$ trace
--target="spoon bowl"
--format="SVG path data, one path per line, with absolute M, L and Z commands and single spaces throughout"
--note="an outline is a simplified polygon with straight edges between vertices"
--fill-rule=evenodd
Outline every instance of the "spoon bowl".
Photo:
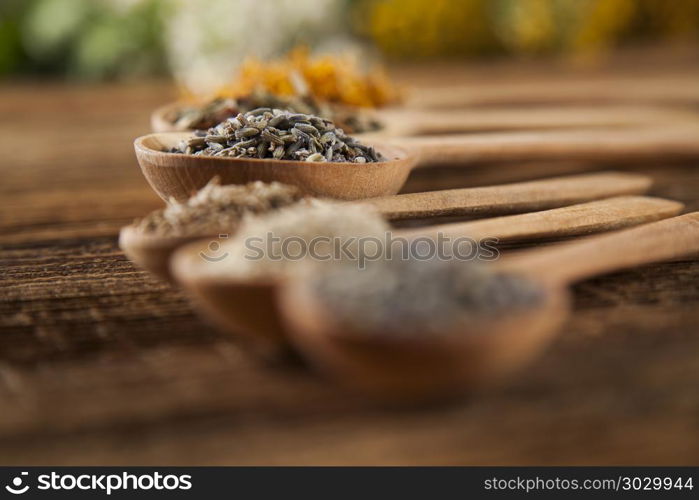
M 283 351 L 288 349 L 288 333 L 282 320 L 279 303 L 280 291 L 290 280 L 279 277 L 237 276 L 231 275 L 223 248 L 217 247 L 219 252 L 214 255 L 202 240 L 185 246 L 174 253 L 170 268 L 176 281 L 196 299 L 202 312 L 226 331 L 269 350 L 274 347 Z M 500 242 L 545 239 L 606 231 L 671 217 L 682 209 L 682 204 L 667 200 L 644 197 L 621 197 L 540 212 L 437 226 L 442 234 L 454 237 L 469 235 L 475 238 L 498 238 Z M 413 238 L 433 234 L 435 227 L 416 230 L 397 231 L 395 235 Z
M 668 126 L 663 124 L 635 129 L 568 129 L 563 131 L 509 132 L 363 140 L 371 144 L 389 160 L 382 162 L 360 164 L 331 162 L 321 163 L 265 159 L 243 159 L 175 154 L 166 152 L 188 135 L 180 133 L 151 134 L 135 140 L 136 155 L 146 178 L 157 193 L 165 199 L 172 197 L 182 201 L 217 174 L 224 184 L 249 182 L 254 180 L 277 181 L 298 186 L 305 194 L 347 200 L 370 198 L 395 194 L 402 186 L 412 169 L 442 166 L 469 167 L 477 164 L 498 162 L 578 160 L 627 164 L 631 162 L 683 161 L 694 160 L 699 156 L 698 128 L 696 122 Z
M 424 402 L 444 398 L 497 384 L 539 355 L 549 344 L 567 316 L 569 308 L 568 294 L 545 283 L 540 283 L 544 290 L 542 303 L 529 309 L 485 318 L 465 317 L 452 330 L 433 334 L 404 334 L 400 332 L 382 331 L 371 332 L 351 330 L 323 308 L 306 281 L 294 280 L 281 290 L 280 307 L 293 343 L 300 353 L 321 371 L 326 373 L 350 389 L 386 402 Z
M 134 262 L 137 266 L 150 272 L 160 279 L 173 282 L 169 267 L 171 256 L 176 249 L 189 243 L 207 237 L 205 236 L 165 236 L 146 233 L 138 230 L 136 226 L 131 225 L 122 227 L 119 236 L 119 246 L 130 260 Z
M 213 177 L 218 176 L 223 184 L 243 184 L 255 181 L 271 182 L 275 181 L 296 186 L 306 195 L 344 200 L 363 199 L 396 194 L 405 182 L 418 157 L 401 147 L 374 141 L 370 143 L 385 157 L 386 161 L 364 163 L 312 162 L 268 159 L 254 159 L 187 155 L 167 152 L 192 134 L 172 132 L 146 135 L 135 140 L 134 145 L 137 158 L 145 178 L 157 194 L 167 202 L 171 197 L 179 201 L 185 200 L 208 183 Z
M 156 133 L 169 132 L 193 132 L 194 130 L 179 127 L 176 123 L 176 118 L 181 110 L 186 106 L 178 102 L 173 102 L 156 108 L 151 114 L 150 120 L 152 131 Z
M 554 337 L 569 312 L 568 287 L 570 283 L 600 274 L 654 262 L 692 256 L 699 254 L 699 213 L 696 212 L 633 228 L 519 253 L 495 264 L 501 271 L 524 275 L 542 287 L 543 299 L 528 310 L 501 311 L 485 320 L 475 321 L 471 318 L 457 319 L 449 330 L 418 337 L 399 332 L 353 331 L 338 323 L 335 315 L 323 308 L 323 300 L 311 290 L 308 282 L 288 282 L 280 295 L 281 310 L 295 346 L 313 364 L 347 385 L 389 401 L 421 402 L 438 397 L 453 396 L 480 388 L 502 379 L 533 359 Z
M 653 181 L 649 178 L 638 174 L 610 172 L 550 178 L 542 180 L 476 188 L 466 188 L 389 196 L 351 203 L 368 204 L 389 220 L 400 220 L 429 217 L 439 215 L 463 215 L 470 216 L 501 215 L 522 212 L 544 210 L 591 200 L 602 199 L 619 195 L 639 194 L 646 191 Z M 170 257 L 177 248 L 197 239 L 215 240 L 222 232 L 232 236 L 230 227 L 221 227 L 219 231 L 193 236 L 166 236 L 146 233 L 133 224 L 121 228 L 119 245 L 129 258 L 140 267 L 167 281 L 174 281 L 169 268 Z
M 196 307 L 217 326 L 238 338 L 252 350 L 266 358 L 272 358 L 288 351 L 288 343 L 285 337 L 285 329 L 281 323 L 277 297 L 278 291 L 283 282 L 281 278 L 268 279 L 252 278 L 240 278 L 216 272 L 211 267 L 219 265 L 225 259 L 225 255 L 212 255 L 203 241 L 197 241 L 186 245 L 176 251 L 171 262 L 176 281 L 187 291 L 194 300 Z

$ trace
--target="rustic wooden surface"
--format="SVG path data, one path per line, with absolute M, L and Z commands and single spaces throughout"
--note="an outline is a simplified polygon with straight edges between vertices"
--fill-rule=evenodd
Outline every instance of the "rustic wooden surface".
M 263 367 L 246 357 L 231 339 L 198 320 L 181 293 L 135 269 L 116 246 L 117 228 L 161 204 L 137 170 L 131 143 L 135 136 L 148 132 L 148 112 L 173 96 L 165 84 L 90 86 L 3 84 L 0 93 L 0 464 L 699 464 L 699 262 L 687 261 L 656 265 L 580 283 L 574 290 L 575 310 L 562 335 L 542 359 L 506 387 L 444 407 L 397 411 L 373 407 L 292 366 Z M 411 175 L 406 191 L 478 185 L 602 167 L 598 165 L 535 165 L 481 168 L 465 173 L 440 169 Z M 689 210 L 699 210 L 699 164 L 629 167 L 656 177 L 653 194 L 682 200 Z

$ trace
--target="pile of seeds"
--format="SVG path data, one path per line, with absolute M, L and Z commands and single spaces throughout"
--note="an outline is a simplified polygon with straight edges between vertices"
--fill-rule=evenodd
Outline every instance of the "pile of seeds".
M 329 316 L 352 331 L 370 334 L 416 335 L 458 330 L 459 326 L 475 319 L 535 306 L 543 300 L 543 291 L 537 284 L 520 276 L 493 271 L 486 265 L 475 261 L 443 260 L 436 259 L 422 260 L 413 258 L 371 261 L 364 270 L 349 266 L 339 266 L 321 269 L 308 277 L 310 289 Z
M 254 92 L 248 95 L 237 98 L 217 98 L 201 105 L 183 107 L 174 118 L 174 125 L 179 130 L 206 130 L 225 120 L 261 107 L 286 110 L 295 113 L 301 113 L 320 116 L 331 120 L 339 127 L 349 133 L 357 133 L 373 131 L 380 129 L 380 123 L 369 114 L 356 109 L 323 103 L 310 96 L 278 96 L 264 92 Z
M 171 152 L 208 156 L 243 158 L 269 158 L 281 160 L 320 162 L 347 162 L 362 163 L 383 161 L 382 157 L 372 147 L 363 145 L 336 127 L 332 121 L 315 116 L 267 108 L 259 108 L 222 122 L 205 132 L 199 130 L 190 138 L 184 141 Z
M 311 198 L 307 198 L 291 206 L 257 216 L 246 217 L 234 237 L 221 245 L 220 252 L 227 257 L 219 261 L 207 263 L 205 272 L 216 276 L 225 275 L 243 278 L 271 277 L 276 278 L 306 272 L 320 267 L 349 265 L 354 267 L 357 263 L 352 260 L 358 256 L 361 248 L 359 238 L 368 237 L 384 239 L 390 228 L 387 222 L 377 213 L 368 207 Z
M 205 130 L 229 118 L 237 115 L 241 110 L 239 104 L 235 99 L 227 98 L 217 98 L 199 106 L 187 106 L 180 109 L 174 119 L 174 125 L 177 130 L 188 130 L 192 129 L 201 130 Z
M 247 214 L 261 214 L 295 204 L 302 198 L 297 188 L 275 182 L 266 184 L 259 181 L 243 185 L 220 185 L 218 178 L 214 178 L 209 183 L 186 202 L 180 203 L 172 199 L 166 208 L 155 211 L 134 223 L 137 229 L 145 233 L 161 236 L 178 236 L 213 235 L 234 232 Z

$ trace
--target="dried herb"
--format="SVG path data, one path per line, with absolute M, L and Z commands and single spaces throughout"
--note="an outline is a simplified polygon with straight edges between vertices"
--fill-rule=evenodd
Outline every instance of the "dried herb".
M 380 123 L 369 114 L 354 108 L 345 107 L 321 102 L 311 96 L 280 96 L 258 91 L 235 99 L 221 97 L 200 105 L 191 105 L 182 108 L 174 119 L 175 128 L 182 130 L 206 130 L 225 120 L 261 107 L 286 110 L 292 112 L 320 116 L 332 121 L 339 127 L 349 133 L 357 133 L 373 131 L 380 129 Z
M 362 144 L 336 127 L 332 121 L 315 116 L 269 108 L 258 108 L 251 111 L 226 120 L 205 132 L 199 131 L 171 151 L 177 153 L 219 157 L 250 158 L 321 162 L 347 162 L 362 163 L 383 161 L 382 157 L 371 147 Z
M 172 199 L 166 208 L 155 211 L 134 223 L 137 229 L 145 233 L 164 236 L 216 235 L 220 233 L 230 233 L 235 231 L 245 216 L 251 214 L 261 214 L 297 203 L 302 197 L 297 188 L 275 182 L 267 184 L 258 181 L 244 185 L 220 185 L 218 178 L 214 178 L 186 202 L 180 203 Z
M 218 98 L 198 106 L 187 106 L 180 109 L 174 119 L 174 125 L 179 130 L 188 130 L 192 129 L 201 130 L 205 130 L 214 126 L 219 123 L 244 111 L 236 100 L 229 98 Z
M 308 276 L 309 284 L 315 296 L 331 317 L 354 331 L 372 334 L 390 334 L 413 335 L 454 331 L 455 327 L 477 318 L 535 306 L 543 299 L 543 291 L 537 284 L 520 276 L 493 271 L 488 266 L 475 261 L 443 260 L 436 259 L 426 260 L 412 258 L 371 261 L 364 270 L 349 266 L 326 267 Z
M 225 275 L 245 278 L 260 277 L 280 277 L 299 274 L 325 266 L 356 265 L 351 258 L 359 254 L 361 247 L 358 237 L 383 238 L 390 229 L 388 223 L 370 207 L 309 198 L 298 203 L 276 211 L 256 216 L 246 217 L 235 236 L 222 244 L 220 251 L 226 258 L 208 265 L 205 270 L 213 275 Z M 345 251 L 338 254 L 338 247 L 344 247 Z M 261 250 L 261 254 L 251 246 Z M 309 251 L 312 242 L 313 252 Z
M 234 80 L 217 91 L 217 97 L 240 97 L 256 91 L 262 91 L 281 96 L 312 96 L 320 101 L 348 106 L 376 108 L 394 104 L 400 101 L 402 92 L 391 80 L 384 68 L 376 64 L 370 65 L 356 54 L 318 54 L 312 55 L 307 47 L 297 47 L 279 59 L 264 61 L 254 58 L 247 58 L 239 67 Z

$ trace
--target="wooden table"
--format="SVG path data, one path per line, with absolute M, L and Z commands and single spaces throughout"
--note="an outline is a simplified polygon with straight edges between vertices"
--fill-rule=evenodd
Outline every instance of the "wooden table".
M 261 366 L 246 356 L 229 337 L 207 326 L 193 313 L 183 294 L 134 268 L 116 246 L 118 227 L 161 205 L 139 173 L 131 147 L 132 138 L 148 131 L 149 110 L 174 96 L 168 85 L 150 84 L 88 86 L 4 84 L 0 89 L 0 270 L 0 464 L 695 464 L 699 463 L 699 262 L 679 262 L 650 266 L 581 283 L 574 289 L 575 311 L 560 337 L 544 357 L 507 386 L 448 406 L 400 411 L 377 408 L 347 395 L 298 368 Z M 576 170 L 579 165 L 525 166 L 417 173 L 410 178 L 407 190 L 486 184 Z M 687 202 L 687 210 L 699 210 L 699 165 L 658 165 L 631 168 L 654 175 L 657 183 L 652 193 Z

